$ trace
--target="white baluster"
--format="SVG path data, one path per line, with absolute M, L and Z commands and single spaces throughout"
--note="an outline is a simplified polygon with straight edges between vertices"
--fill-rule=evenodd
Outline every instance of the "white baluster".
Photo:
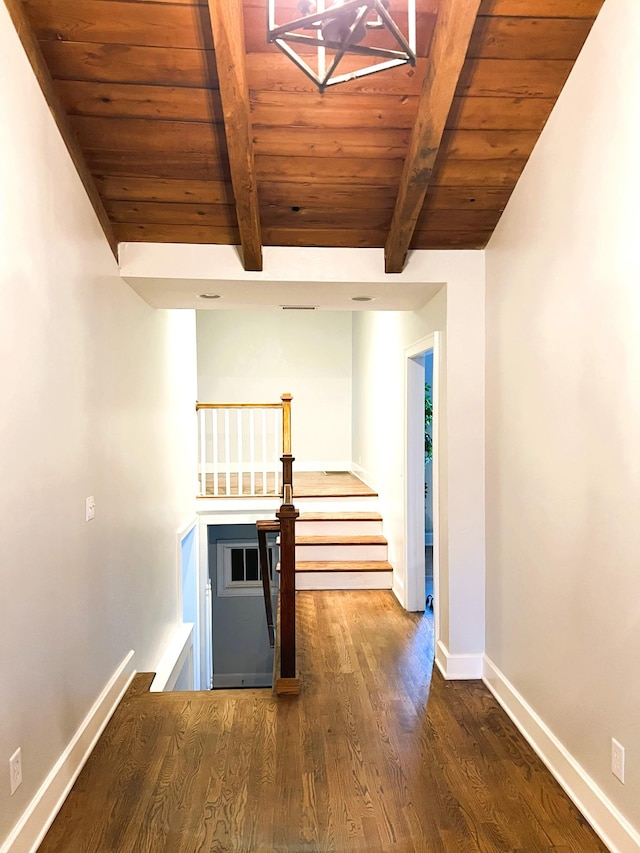
M 252 495 L 255 495 L 255 414 L 256 410 L 252 408 L 249 412 L 250 419 L 249 423 L 250 433 L 249 437 L 250 451 L 250 491 Z
M 213 492 L 214 496 L 218 496 L 219 492 L 218 473 L 219 440 L 218 425 L 218 409 L 212 409 L 212 435 L 213 485 Z
M 274 481 L 275 495 L 279 494 L 279 467 L 280 463 L 279 460 L 281 444 L 281 434 L 282 430 L 280 426 L 280 421 L 281 409 L 274 409 Z
M 225 453 L 226 488 L 226 496 L 228 497 L 231 492 L 231 479 L 230 475 L 231 471 L 230 450 L 230 434 L 229 409 L 224 409 L 224 431 Z
M 200 409 L 198 413 L 200 430 L 200 489 L 201 495 L 206 495 L 206 416 L 206 409 Z
M 267 495 L 267 426 L 266 409 L 262 409 L 261 412 L 262 447 L 262 466 L 263 488 L 263 494 Z
M 242 409 L 238 408 L 237 410 L 237 444 L 238 466 L 238 494 L 243 495 L 243 445 L 242 422 Z

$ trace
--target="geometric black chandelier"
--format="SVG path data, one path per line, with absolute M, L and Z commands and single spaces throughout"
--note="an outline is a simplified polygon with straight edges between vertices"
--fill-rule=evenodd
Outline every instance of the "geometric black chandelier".
M 276 23 L 276 0 L 268 0 L 268 18 L 267 41 L 275 44 L 317 85 L 321 94 L 328 87 L 404 64 L 416 65 L 416 25 L 415 0 L 407 0 L 407 37 L 403 34 L 391 15 L 389 0 L 349 0 L 343 2 L 299 0 L 298 7 L 301 16 L 286 23 Z M 345 56 L 354 56 L 363 58 L 356 69 L 336 74 L 340 64 Z M 310 54 L 315 58 L 316 70 L 307 62 L 308 54 L 303 58 L 292 45 L 302 45 L 316 49 Z M 391 34 L 381 38 L 382 33 Z M 389 43 L 392 47 L 380 46 Z

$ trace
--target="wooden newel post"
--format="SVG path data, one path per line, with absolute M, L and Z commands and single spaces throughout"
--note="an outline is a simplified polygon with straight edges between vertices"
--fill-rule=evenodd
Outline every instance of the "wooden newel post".
M 284 504 L 276 514 L 280 522 L 280 679 L 296 679 L 296 622 L 295 579 L 295 523 L 299 513 L 290 502 Z M 285 496 L 290 501 L 292 496 L 290 488 L 285 490 Z
M 281 460 L 283 467 L 283 489 L 282 494 L 283 500 L 283 504 L 292 503 L 292 499 L 286 499 L 286 486 L 293 486 L 293 474 L 292 465 L 295 460 L 291 453 L 291 402 L 293 398 L 291 394 L 283 394 L 281 397 L 283 413 L 283 453 Z
M 283 415 L 283 445 L 282 450 L 283 456 L 291 455 L 291 402 L 293 398 L 290 393 L 286 393 L 281 396 Z

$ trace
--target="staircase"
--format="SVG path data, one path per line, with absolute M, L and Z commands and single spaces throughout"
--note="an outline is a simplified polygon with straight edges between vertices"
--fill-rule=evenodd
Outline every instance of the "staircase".
M 360 589 L 387 589 L 392 587 L 392 568 L 387 559 L 387 542 L 382 533 L 382 517 L 378 512 L 345 510 L 336 508 L 335 510 L 301 512 L 296 525 L 296 590 Z

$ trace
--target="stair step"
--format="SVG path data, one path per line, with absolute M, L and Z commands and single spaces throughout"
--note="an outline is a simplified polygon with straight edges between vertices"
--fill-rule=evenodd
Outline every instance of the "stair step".
M 387 545 L 387 541 L 385 537 L 381 535 L 336 535 L 304 536 L 296 536 L 296 545 L 355 545 Z
M 297 521 L 296 528 L 298 537 L 310 535 L 317 536 L 360 536 L 381 534 L 383 522 L 379 513 L 375 512 L 338 512 L 334 513 L 328 512 L 302 513 Z
M 392 567 L 390 563 L 384 559 L 380 561 L 355 561 L 351 562 L 325 561 L 301 561 L 296 563 L 296 572 L 323 572 L 382 571 L 392 571 Z

